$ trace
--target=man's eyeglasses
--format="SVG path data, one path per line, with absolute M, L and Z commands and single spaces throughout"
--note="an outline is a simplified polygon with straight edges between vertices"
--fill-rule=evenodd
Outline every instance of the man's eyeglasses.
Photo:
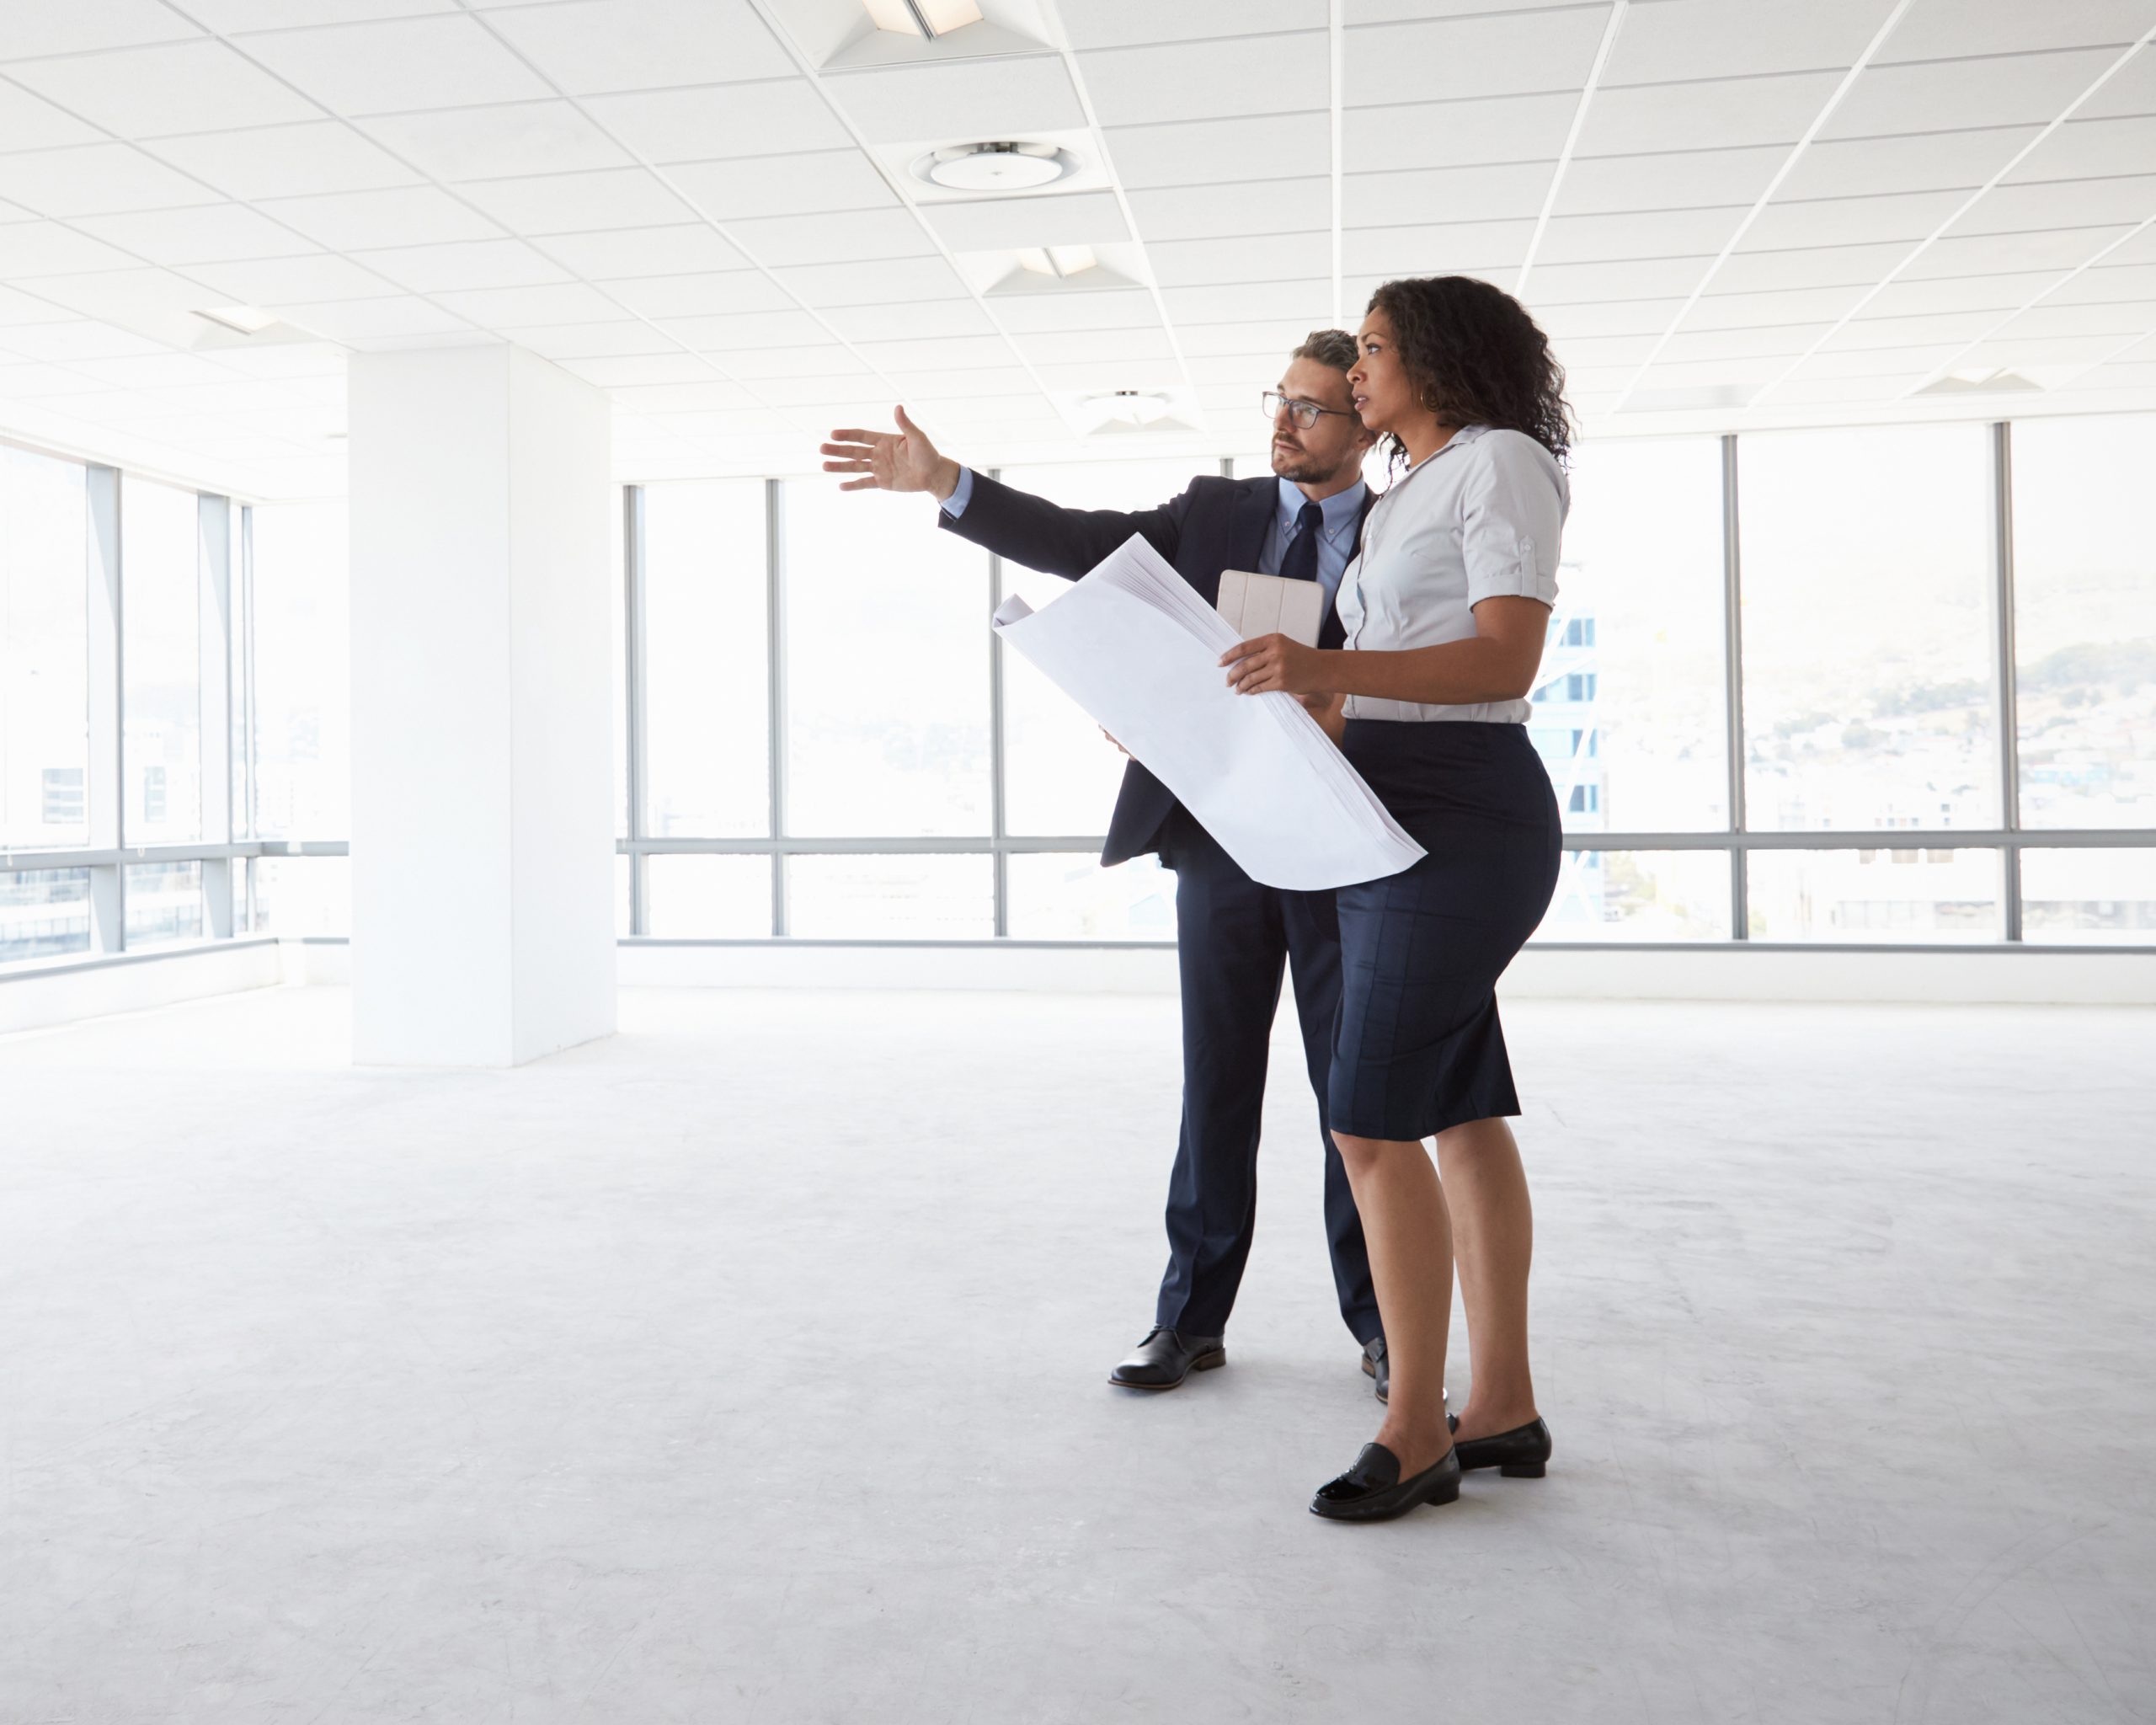
M 1264 413 L 1268 420 L 1276 420 L 1284 409 L 1297 428 L 1306 430 L 1315 427 L 1322 415 L 1358 418 L 1353 411 L 1326 409 L 1313 402 L 1289 397 L 1277 392 L 1266 392 L 1262 398 Z

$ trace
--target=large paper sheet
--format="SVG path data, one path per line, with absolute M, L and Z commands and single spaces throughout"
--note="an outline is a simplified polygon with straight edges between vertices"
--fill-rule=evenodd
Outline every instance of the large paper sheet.
M 996 633 L 1052 680 L 1166 785 L 1253 879 L 1279 889 L 1316 891 L 1390 875 L 1423 856 L 1299 702 L 1283 692 L 1244 696 L 1229 687 L 1219 659 L 1241 638 L 1141 538 L 1135 536 L 1038 613 L 1013 596 L 995 615 Z

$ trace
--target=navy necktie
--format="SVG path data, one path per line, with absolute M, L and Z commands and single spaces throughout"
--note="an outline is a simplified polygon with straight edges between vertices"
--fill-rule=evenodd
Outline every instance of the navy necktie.
M 1323 517 L 1322 507 L 1315 502 L 1306 502 L 1299 513 L 1297 531 L 1286 548 L 1280 564 L 1279 575 L 1290 579 L 1316 579 L 1318 573 L 1317 547 Z

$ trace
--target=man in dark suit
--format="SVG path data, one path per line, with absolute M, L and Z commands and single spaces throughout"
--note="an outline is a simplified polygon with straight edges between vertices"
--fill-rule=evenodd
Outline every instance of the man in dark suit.
M 1261 1111 L 1271 1029 L 1286 968 L 1290 967 L 1326 1162 L 1326 1219 L 1339 1305 L 1382 1397 L 1390 1375 L 1361 1225 L 1326 1117 L 1331 1037 L 1340 991 L 1340 959 L 1333 895 L 1285 891 L 1255 883 L 1140 763 L 1128 766 L 1102 859 L 1106 867 L 1155 850 L 1176 873 L 1184 1065 L 1182 1120 L 1166 1216 L 1171 1250 L 1153 1327 L 1110 1380 L 1129 1388 L 1172 1389 L 1191 1372 L 1225 1364 L 1224 1330 L 1252 1242 Z M 1165 505 L 1136 513 L 1068 510 L 973 472 L 942 456 L 900 407 L 896 434 L 840 429 L 823 447 L 825 471 L 862 474 L 842 488 L 931 492 L 940 502 L 939 525 L 1024 566 L 1075 580 L 1131 537 L 1139 533 L 1209 603 L 1226 569 L 1320 580 L 1327 590 L 1322 647 L 1338 647 L 1343 638 L 1332 601 L 1371 502 L 1360 466 L 1374 440 L 1354 413 L 1346 375 L 1358 358 L 1353 337 L 1331 329 L 1315 333 L 1295 351 L 1267 405 L 1273 418 L 1273 474 L 1243 480 L 1202 475 Z

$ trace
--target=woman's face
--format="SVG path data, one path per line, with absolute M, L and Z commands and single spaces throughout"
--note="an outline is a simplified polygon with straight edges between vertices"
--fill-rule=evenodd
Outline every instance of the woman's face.
M 1400 361 L 1390 320 L 1382 310 L 1373 308 L 1364 321 L 1357 338 L 1360 358 L 1348 377 L 1354 405 L 1366 428 L 1373 433 L 1399 435 L 1408 420 L 1421 411 L 1412 380 Z

